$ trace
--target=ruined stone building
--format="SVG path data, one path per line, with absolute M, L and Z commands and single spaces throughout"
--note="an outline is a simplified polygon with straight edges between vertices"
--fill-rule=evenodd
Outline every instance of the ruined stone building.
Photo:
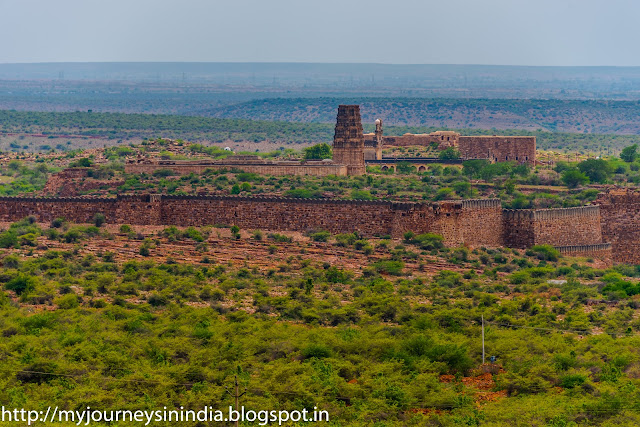
M 477 159 L 485 159 L 493 162 L 514 161 L 520 163 L 535 164 L 536 154 L 536 136 L 500 136 L 496 135 L 486 136 L 465 136 L 453 131 L 438 131 L 427 134 L 405 134 L 401 136 L 382 136 L 382 122 L 379 118 L 376 122 L 376 133 L 365 134 L 365 159 L 370 160 L 382 160 L 382 148 L 387 147 L 434 146 L 441 150 L 451 147 L 458 149 L 462 160 Z
M 151 159 L 144 158 L 129 162 L 125 166 L 125 172 L 133 174 L 150 173 L 160 169 L 167 169 L 177 174 L 182 175 L 193 173 L 202 173 L 206 170 L 238 169 L 247 172 L 268 175 L 301 175 L 322 176 L 333 175 L 340 176 L 364 174 L 366 169 L 364 155 L 364 138 L 359 105 L 339 105 L 333 144 L 333 159 L 297 161 L 279 161 L 267 160 L 255 155 L 232 156 L 219 160 L 173 160 Z
M 438 131 L 427 134 L 407 134 L 400 136 L 384 136 L 382 119 L 375 120 L 376 128 L 374 133 L 364 135 L 359 105 L 339 105 L 337 114 L 333 144 L 333 158 L 315 161 L 279 161 L 267 160 L 257 156 L 233 156 L 219 160 L 208 159 L 198 160 L 169 160 L 142 158 L 128 162 L 125 166 L 125 172 L 134 174 L 151 173 L 159 169 L 168 169 L 177 174 L 203 173 L 205 170 L 238 169 L 248 172 L 269 175 L 303 175 L 320 176 L 335 175 L 340 176 L 365 174 L 367 161 L 373 164 L 383 160 L 382 151 L 385 146 L 433 146 L 442 149 L 452 147 L 459 150 L 462 160 L 471 159 L 486 159 L 492 162 L 512 161 L 531 164 L 535 163 L 536 138 L 532 136 L 464 136 L 452 131 Z M 408 158 L 403 160 L 416 164 L 416 168 L 421 171 L 426 169 L 424 159 L 414 159 Z

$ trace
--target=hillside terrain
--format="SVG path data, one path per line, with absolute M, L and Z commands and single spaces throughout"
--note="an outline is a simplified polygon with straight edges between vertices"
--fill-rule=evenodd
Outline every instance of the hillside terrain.
M 15 152 L 34 152 L 65 151 L 137 143 L 144 139 L 163 138 L 180 139 L 210 145 L 228 146 L 238 151 L 254 151 L 267 152 L 283 147 L 298 148 L 333 140 L 334 127 L 335 111 L 323 113 L 327 123 L 309 122 L 264 121 L 248 114 L 248 119 L 166 115 L 83 112 L 31 112 L 0 110 L 0 150 Z M 640 142 L 640 135 L 550 132 L 537 130 L 504 129 L 452 128 L 464 135 L 496 134 L 536 136 L 538 149 L 599 155 L 618 154 L 622 148 Z M 405 133 L 428 133 L 438 130 L 449 130 L 449 127 L 394 125 L 385 121 L 385 135 L 401 135 Z M 364 123 L 364 132 L 374 132 L 373 119 Z M 363 116 L 377 117 L 376 113 L 363 107 Z M 265 115 L 255 105 L 255 116 Z
M 636 119 L 640 110 L 640 104 L 634 101 L 557 100 L 515 99 L 417 99 L 397 98 L 332 98 L 264 99 L 208 110 L 209 114 L 217 117 L 250 118 L 256 120 L 294 121 L 301 122 L 333 122 L 335 118 L 335 104 L 361 104 L 363 123 L 373 123 L 378 117 L 390 125 L 445 127 L 449 128 L 510 129 L 533 131 L 539 130 L 551 132 L 633 134 L 640 134 L 640 125 Z
M 316 407 L 329 412 L 335 425 L 368 425 L 374 421 L 386 425 L 521 424 L 522 420 L 541 423 L 638 423 L 636 396 L 640 369 L 637 354 L 638 338 L 637 269 L 628 267 L 604 269 L 592 260 L 563 258 L 547 246 L 527 251 L 444 248 L 436 235 L 408 236 L 401 240 L 367 239 L 354 235 L 281 233 L 223 228 L 134 227 L 126 225 L 77 225 L 58 220 L 46 225 L 27 220 L 7 225 L 0 235 L 3 291 L 0 295 L 3 369 L 0 396 L 7 405 L 57 406 L 61 409 L 108 408 L 154 409 L 174 400 L 188 408 L 233 404 L 224 389 L 237 373 L 247 392 L 241 403 L 255 409 Z M 487 356 L 497 356 L 496 362 L 482 364 L 482 318 Z

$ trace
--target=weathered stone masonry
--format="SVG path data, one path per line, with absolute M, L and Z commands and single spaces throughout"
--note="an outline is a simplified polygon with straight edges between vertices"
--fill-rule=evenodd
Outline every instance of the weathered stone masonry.
M 515 161 L 521 163 L 535 164 L 536 155 L 536 137 L 532 136 L 460 136 L 458 140 L 458 148 L 463 159 L 488 159 L 493 162 Z
M 419 234 L 429 232 L 442 235 L 447 246 L 472 246 L 527 248 L 537 244 L 548 244 L 558 247 L 561 252 L 576 256 L 591 256 L 611 260 L 612 251 L 609 239 L 613 242 L 613 260 L 620 262 L 638 262 L 638 251 L 623 249 L 629 246 L 640 249 L 640 197 L 640 193 L 626 196 L 632 201 L 623 209 L 612 204 L 604 205 L 605 214 L 601 216 L 599 205 L 574 208 L 538 210 L 503 210 L 498 199 L 448 201 L 429 203 L 319 199 L 295 199 L 271 197 L 213 196 L 173 196 L 151 195 L 121 196 L 114 198 L 73 197 L 69 198 L 0 198 L 0 221 L 11 222 L 33 214 L 41 222 L 47 222 L 59 217 L 82 223 L 91 222 L 96 213 L 103 213 L 110 224 L 201 226 L 218 224 L 235 225 L 247 229 L 261 229 L 279 231 L 309 231 L 326 230 L 333 233 L 358 232 L 365 236 L 379 236 L 388 235 L 398 238 L 409 230 Z M 633 215 L 627 220 L 630 211 Z
M 159 225 L 198 226 L 218 224 L 237 225 L 243 228 L 290 231 L 327 230 L 336 233 L 357 231 L 365 236 L 384 235 L 400 237 L 407 231 L 418 233 L 432 232 L 442 234 L 449 245 L 459 245 L 463 244 L 496 246 L 500 245 L 500 229 L 493 227 L 492 223 L 500 223 L 501 208 L 499 200 L 459 201 L 432 203 L 299 199 L 228 196 L 176 196 L 142 195 L 107 198 L 74 197 L 70 198 L 22 198 L 0 197 L 0 221 L 16 221 L 32 214 L 40 221 L 47 222 L 60 217 L 76 222 L 90 223 L 96 213 L 104 214 L 108 223 L 124 223 L 136 225 Z
M 555 246 L 561 253 L 571 256 L 586 256 L 609 260 L 615 259 L 612 254 L 612 247 L 602 232 L 600 206 L 595 205 L 590 206 L 556 209 L 526 210 L 503 210 L 503 241 L 505 246 L 516 248 L 527 248 L 539 244 L 549 244 Z
M 589 206 L 555 209 L 525 210 L 505 210 L 503 216 L 504 241 L 507 246 L 518 248 L 526 248 L 538 244 L 549 244 L 555 246 L 568 246 L 598 244 L 603 243 L 600 219 L 600 206 Z
M 617 189 L 601 193 L 598 198 L 598 202 L 601 208 L 601 225 L 604 240 L 612 243 L 613 259 L 617 262 L 636 264 L 640 264 L 640 191 L 636 190 L 622 189 Z

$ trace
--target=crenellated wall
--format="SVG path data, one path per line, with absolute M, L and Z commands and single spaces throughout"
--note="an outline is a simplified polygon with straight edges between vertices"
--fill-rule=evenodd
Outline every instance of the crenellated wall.
M 109 224 L 200 226 L 220 224 L 238 226 L 242 228 L 301 232 L 325 230 L 335 233 L 357 232 L 368 237 L 387 235 L 397 238 L 409 230 L 417 234 L 430 232 L 442 235 L 447 246 L 494 247 L 505 246 L 517 248 L 528 248 L 537 244 L 548 244 L 558 247 L 567 254 L 595 254 L 590 256 L 607 256 L 617 262 L 638 262 L 638 254 L 632 248 L 640 249 L 640 192 L 609 195 L 607 200 L 603 199 L 603 208 L 597 205 L 574 208 L 537 210 L 503 210 L 499 199 L 447 201 L 429 203 L 322 199 L 300 199 L 273 197 L 215 196 L 200 195 L 192 196 L 134 195 L 111 198 L 72 197 L 64 198 L 26 198 L 0 197 L 0 221 L 11 222 L 32 215 L 44 223 L 62 217 L 74 222 L 87 223 L 92 221 L 96 213 L 104 214 Z M 613 247 L 600 246 L 611 240 Z
M 600 194 L 597 201 L 600 205 L 601 209 L 601 223 L 604 240 L 612 244 L 613 261 L 634 264 L 640 264 L 640 191 L 628 189 L 615 189 Z
M 230 170 L 234 169 L 249 173 L 278 176 L 293 175 L 326 176 L 332 175 L 341 176 L 347 176 L 347 166 L 330 162 L 295 162 L 291 161 L 251 163 L 232 163 L 224 161 L 217 161 L 202 162 L 194 161 L 158 161 L 146 163 L 129 163 L 125 164 L 125 172 L 131 174 L 139 174 L 144 173 L 151 174 L 158 170 L 169 170 L 178 175 L 187 175 L 191 173 L 201 174 L 208 170 Z
M 530 210 L 503 210 L 503 241 L 506 246 L 514 248 L 528 248 L 535 245 L 534 222 L 534 211 Z
M 497 246 L 501 244 L 502 229 L 494 223 L 500 224 L 500 202 L 496 200 L 449 201 L 429 203 L 351 200 L 299 199 L 271 197 L 134 195 L 109 198 L 72 197 L 68 198 L 0 198 L 0 221 L 15 221 L 33 214 L 39 221 L 48 222 L 60 216 L 74 222 L 90 223 L 96 213 L 104 214 L 107 222 L 124 224 L 198 226 L 219 224 L 236 225 L 242 228 L 290 231 L 305 231 L 326 230 L 334 233 L 357 232 L 365 236 L 388 235 L 400 238 L 407 230 L 418 234 L 430 232 L 443 235 L 447 245 Z
M 515 161 L 521 163 L 534 164 L 536 157 L 536 136 L 505 136 L 491 135 L 463 136 L 455 132 L 447 131 L 438 131 L 428 134 L 405 134 L 401 136 L 383 136 L 383 143 L 384 147 L 393 146 L 405 147 L 410 146 L 428 146 L 436 143 L 440 149 L 454 147 L 459 150 L 462 159 L 487 159 L 493 162 Z M 365 141 L 365 146 L 371 146 L 373 142 L 373 137 L 370 133 Z
M 431 206 L 421 204 L 366 201 L 296 199 L 266 197 L 247 197 L 217 196 L 205 197 L 164 196 L 162 200 L 162 206 L 160 223 L 200 226 L 210 224 L 236 225 L 242 228 L 260 228 L 270 230 L 303 231 L 326 230 L 334 233 L 357 232 L 365 236 L 390 235 L 397 237 L 413 228 L 417 232 L 427 232 L 435 219 L 434 212 Z
M 533 210 L 505 210 L 503 216 L 504 242 L 506 246 L 517 248 L 527 248 L 537 244 L 549 244 L 555 246 L 568 246 L 602 244 L 603 240 L 600 221 L 600 206 L 584 206 L 569 208 Z
M 534 210 L 534 232 L 535 244 L 543 243 L 558 246 L 568 246 L 598 244 L 603 242 L 600 220 L 600 207 L 596 205 L 592 206 L 588 206 L 557 209 Z
M 566 246 L 556 246 L 556 249 L 563 255 L 573 257 L 585 257 L 596 258 L 611 263 L 613 259 L 612 246 L 610 243 L 601 243 L 601 244 Z
M 503 246 L 504 225 L 502 220 L 503 210 L 499 199 L 473 199 L 462 201 L 461 230 L 462 228 L 462 241 L 469 246 L 477 246 L 496 247 Z

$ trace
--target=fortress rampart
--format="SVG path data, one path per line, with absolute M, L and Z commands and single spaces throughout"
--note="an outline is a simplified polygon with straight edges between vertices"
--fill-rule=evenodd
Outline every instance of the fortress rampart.
M 556 249 L 562 254 L 566 256 L 577 257 L 586 257 L 595 258 L 611 262 L 612 258 L 612 245 L 609 243 L 602 243 L 602 244 L 567 246 L 556 246 Z
M 90 223 L 96 213 L 104 214 L 107 222 L 140 225 L 160 225 L 199 226 L 219 224 L 236 225 L 243 228 L 288 231 L 307 231 L 326 230 L 334 233 L 357 232 L 365 236 L 388 235 L 399 238 L 408 230 L 419 234 L 430 232 L 442 234 L 449 245 L 476 244 L 496 246 L 500 243 L 499 232 L 495 232 L 487 220 L 498 221 L 500 214 L 499 201 L 478 201 L 427 203 L 348 200 L 301 199 L 269 197 L 213 196 L 178 196 L 140 195 L 110 198 L 71 197 L 67 198 L 38 198 L 0 197 L 0 221 L 10 222 L 32 215 L 40 221 L 47 222 L 59 217 L 75 222 Z M 466 228 L 473 228 L 475 233 L 467 233 Z
M 517 248 L 526 248 L 539 244 L 549 244 L 555 246 L 568 246 L 602 244 L 603 237 L 600 219 L 600 207 L 596 205 L 580 207 L 555 209 L 527 210 L 503 210 L 503 241 L 506 246 Z
M 617 189 L 601 193 L 598 198 L 598 202 L 601 207 L 601 215 L 600 219 L 604 240 L 612 243 L 612 254 L 614 261 L 633 264 L 640 264 L 640 191 L 627 189 Z
M 59 217 L 75 222 L 90 223 L 96 213 L 104 214 L 108 223 L 143 225 L 201 226 L 218 224 L 238 226 L 242 228 L 302 232 L 325 230 L 335 233 L 357 232 L 368 237 L 388 235 L 397 238 L 409 231 L 419 234 L 428 232 L 442 235 L 446 245 L 527 248 L 537 244 L 549 244 L 563 249 L 568 254 L 599 254 L 618 261 L 633 262 L 636 258 L 620 248 L 627 240 L 636 241 L 640 238 L 640 227 L 634 226 L 633 220 L 607 224 L 607 218 L 616 218 L 612 213 L 617 211 L 606 205 L 606 216 L 602 216 L 600 206 L 539 210 L 503 210 L 499 199 L 484 199 L 419 203 L 413 202 L 282 198 L 278 197 L 133 195 L 101 198 L 82 197 L 50 198 L 0 197 L 0 221 L 12 222 L 33 214 L 41 222 L 47 222 Z M 640 216 L 640 196 L 633 195 L 637 208 L 634 215 Z M 602 247 L 614 235 L 613 247 Z M 620 238 L 619 228 L 631 233 Z
M 600 206 L 586 206 L 584 207 L 579 207 L 560 209 L 547 209 L 534 211 L 534 244 L 543 243 L 555 246 L 568 246 L 598 244 L 603 243 L 603 239 L 600 221 Z

